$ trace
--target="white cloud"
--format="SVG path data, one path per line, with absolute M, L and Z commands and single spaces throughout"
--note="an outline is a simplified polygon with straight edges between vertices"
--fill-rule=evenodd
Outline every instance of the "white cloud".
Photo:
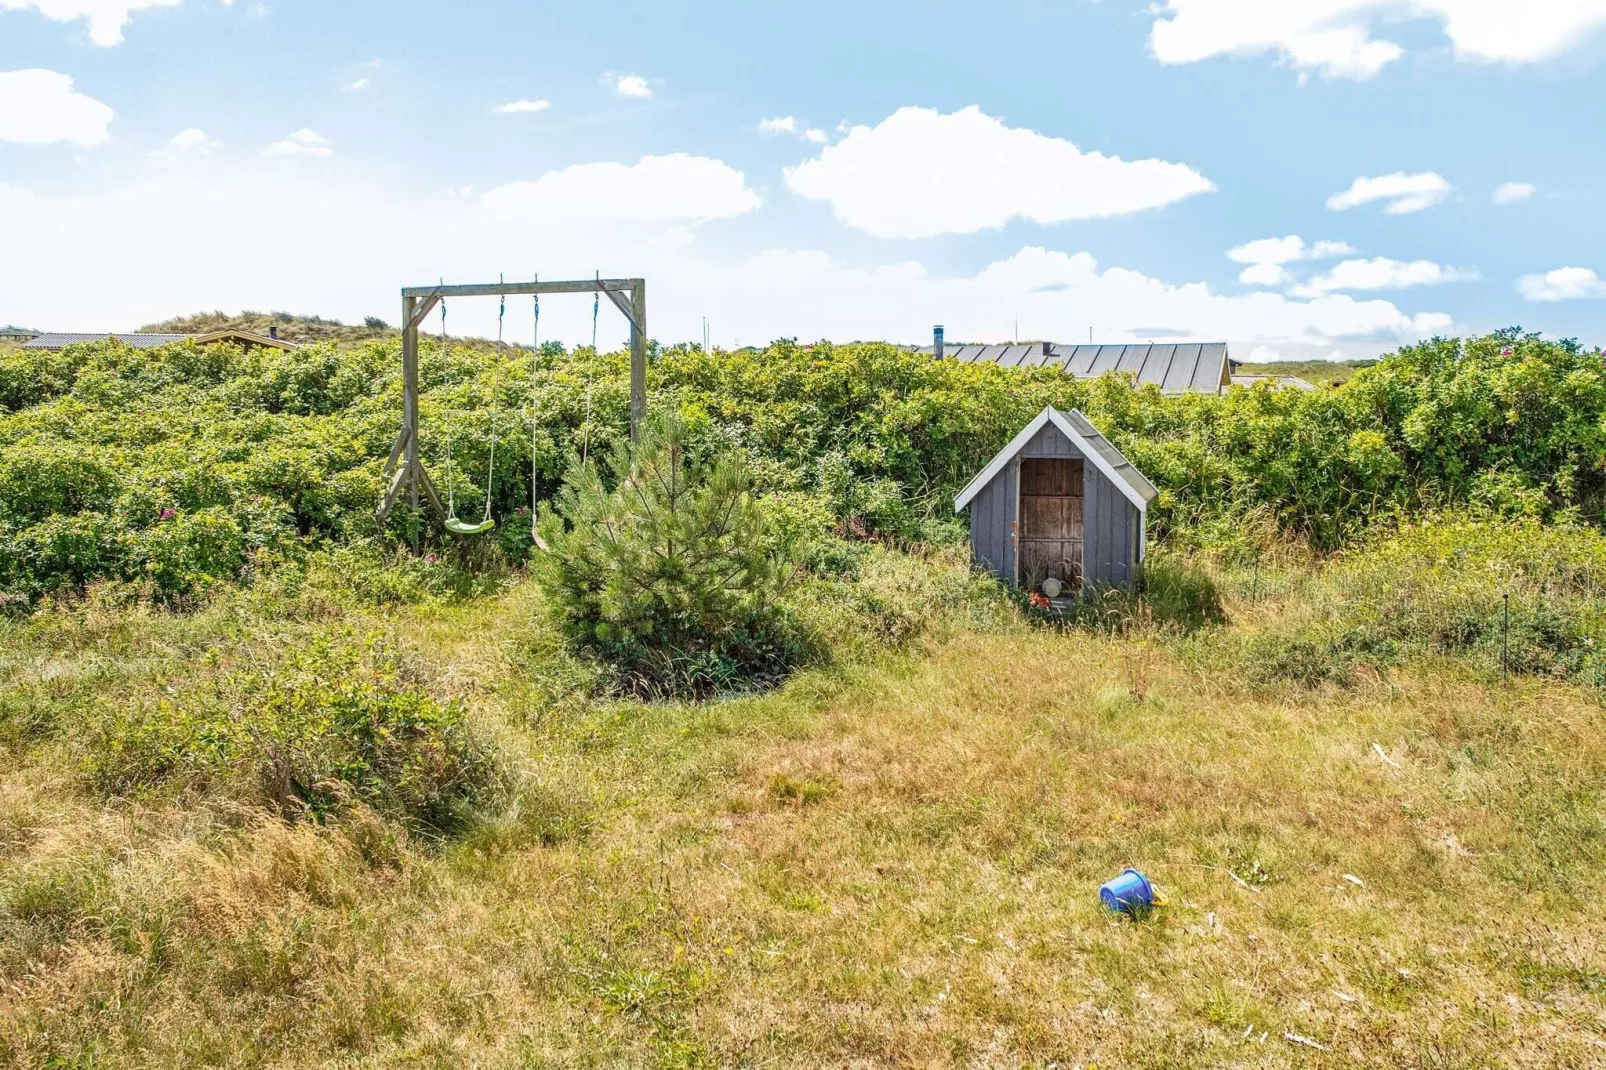
M 807 127 L 792 115 L 759 120 L 758 128 L 760 133 L 769 136 L 791 136 L 815 144 L 826 144 L 830 138 L 823 129 Z
M 284 156 L 305 155 L 320 157 L 327 157 L 333 154 L 333 147 L 328 140 L 311 129 L 303 128 L 292 133 L 285 138 L 269 145 L 264 151 L 266 155 L 280 155 Z
M 1150 43 L 1155 56 L 1164 64 L 1191 63 L 1218 56 L 1249 56 L 1273 53 L 1300 70 L 1315 70 L 1330 78 L 1367 79 L 1404 54 L 1400 44 L 1372 36 L 1376 24 L 1413 17 L 1440 21 L 1459 59 L 1516 63 L 1548 59 L 1579 44 L 1588 32 L 1606 24 L 1606 0 L 1167 0 L 1156 7 Z
M 550 102 L 544 99 L 520 99 L 496 106 L 494 110 L 499 114 L 509 114 L 536 113 L 548 110 L 551 106 Z
M 738 216 L 758 208 L 759 198 L 745 183 L 745 175 L 718 160 L 681 153 L 663 156 L 646 156 L 633 166 L 610 161 L 582 164 L 546 173 L 536 180 L 515 182 L 489 190 L 483 196 L 484 207 L 498 215 L 545 222 L 615 220 L 676 221 L 697 222 Z
M 789 188 L 806 198 L 830 202 L 839 220 L 879 237 L 914 238 L 998 228 L 1018 218 L 1044 223 L 1122 215 L 1169 204 L 1216 187 L 1187 165 L 1152 159 L 1133 161 L 1082 150 L 1070 142 L 1025 129 L 1008 127 L 972 106 L 948 115 L 920 107 L 902 107 L 876 127 L 854 126 L 840 142 L 784 173 Z
M 603 79 L 611 85 L 615 94 L 620 97 L 630 99 L 646 99 L 653 96 L 652 86 L 646 78 L 638 74 L 608 72 Z
M 1433 207 L 1448 197 L 1453 188 L 1448 181 L 1436 173 L 1431 171 L 1408 174 L 1401 171 L 1376 177 L 1357 177 L 1347 190 L 1332 195 L 1326 203 L 1328 210 L 1341 211 L 1381 200 L 1387 201 L 1384 210 L 1386 214 L 1397 215 L 1412 213 Z
M 1239 281 L 1245 284 L 1264 287 L 1277 287 L 1292 281 L 1293 276 L 1282 264 L 1269 262 L 1251 264 L 1240 270 Z
M 209 137 L 201 129 L 192 127 L 181 130 L 169 140 L 168 145 L 173 152 L 183 155 L 210 155 L 220 146 L 220 142 Z
M 100 145 L 109 139 L 108 126 L 114 116 L 113 110 L 101 102 L 74 91 L 72 77 L 46 69 L 27 69 L 0 73 L 0 141 L 37 145 L 70 142 L 83 146 Z
M 1343 260 L 1326 273 L 1314 277 L 1292 290 L 1298 296 L 1312 298 L 1339 291 L 1398 289 L 1466 280 L 1476 278 L 1475 272 L 1444 266 L 1427 260 L 1403 261 L 1385 257 Z
M 1022 335 L 1069 341 L 1085 339 L 1090 325 L 1103 342 L 1141 342 L 1153 339 L 1225 339 L 1239 343 L 1331 346 L 1336 340 L 1420 338 L 1447 329 L 1451 319 L 1438 313 L 1407 315 L 1389 302 L 1335 295 L 1308 302 L 1264 292 L 1223 296 L 1202 283 L 1174 284 L 1120 267 L 1100 268 L 1091 255 L 1028 247 L 970 276 L 933 277 L 922 264 L 913 261 L 870 268 L 845 268 L 821 252 L 771 251 L 739 265 L 721 281 L 733 306 L 714 318 L 725 321 L 751 306 L 741 329 L 751 341 L 781 336 L 887 339 L 904 342 L 929 340 L 930 323 L 944 322 L 952 339 L 1009 339 L 1018 313 Z
M 368 88 L 371 83 L 371 78 L 364 76 L 342 86 L 343 90 L 347 92 L 359 92 Z
M 117 45 L 123 41 L 122 31 L 134 12 L 156 7 L 177 5 L 182 0 L 0 0 L 0 10 L 36 9 L 47 18 L 56 21 L 88 20 L 89 26 L 89 37 L 94 44 L 104 47 Z
M 777 337 L 928 341 L 931 323 L 946 322 L 951 339 L 1008 339 L 1019 313 L 1021 335 L 1069 342 L 1087 338 L 1090 322 L 1101 342 L 1223 338 L 1245 353 L 1262 344 L 1291 356 L 1334 351 L 1358 357 L 1451 328 L 1449 317 L 1338 294 L 1307 302 L 1276 293 L 1223 294 L 1204 283 L 1168 280 L 1096 262 L 1089 254 L 1029 247 L 976 269 L 939 274 L 917 261 L 850 264 L 804 247 L 735 258 L 703 244 L 683 220 L 564 219 L 560 205 L 542 215 L 507 215 L 491 200 L 405 194 L 340 165 L 283 171 L 225 159 L 209 170 L 169 169 L 139 185 L 58 199 L 0 186 L 0 210 L 10 241 L 30 250 L 28 258 L 0 258 L 0 283 L 10 318 L 68 329 L 122 330 L 196 309 L 286 308 L 356 320 L 369 313 L 393 318 L 397 289 L 432 281 L 475 282 L 498 277 L 589 278 L 593 272 L 649 279 L 652 336 L 668 342 L 701 337 L 701 317 L 710 317 L 718 343 L 763 343 Z M 214 242 L 219 233 L 272 233 L 290 230 L 339 235 L 347 256 L 309 257 L 294 243 L 257 243 L 247 248 Z M 591 301 L 578 297 L 542 302 L 542 337 L 575 341 L 590 337 Z M 495 301 L 461 301 L 450 309 L 453 333 L 496 333 Z M 626 326 L 604 303 L 599 340 L 605 347 L 623 344 Z M 524 339 L 530 327 L 528 304 L 510 314 L 507 336 Z M 397 228 L 397 218 L 428 218 L 428 228 Z
M 1318 241 L 1308 247 L 1299 235 L 1289 235 L 1284 237 L 1260 239 L 1229 249 L 1226 255 L 1236 262 L 1248 265 L 1240 272 L 1239 281 L 1251 285 L 1270 287 L 1279 286 L 1292 281 L 1292 275 L 1284 265 L 1301 261 L 1329 259 L 1355 252 L 1347 243 L 1339 241 Z
M 1590 269 L 1578 267 L 1563 267 L 1540 275 L 1536 274 L 1523 276 L 1518 280 L 1517 289 L 1524 299 L 1531 302 L 1553 302 L 1580 299 L 1606 299 L 1606 280 Z
M 1493 202 L 1498 205 L 1509 205 L 1523 202 L 1529 200 L 1537 191 L 1537 187 L 1531 183 L 1521 182 L 1506 182 L 1497 188 L 1492 195 Z

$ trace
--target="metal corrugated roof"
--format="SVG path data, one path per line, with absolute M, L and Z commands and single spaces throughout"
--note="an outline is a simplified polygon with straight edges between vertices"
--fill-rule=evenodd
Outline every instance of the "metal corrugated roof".
M 1142 498 L 1145 504 L 1152 502 L 1158 493 L 1157 488 L 1101 434 L 1079 410 L 1061 414 L 1078 432 L 1086 443 L 1105 460 L 1118 476 Z
M 107 334 L 68 332 L 54 332 L 42 334 L 26 342 L 23 348 L 34 349 L 61 349 L 71 345 L 115 339 L 137 349 L 143 350 L 180 342 L 191 341 L 203 346 L 219 343 L 233 343 L 248 347 L 256 346 L 290 350 L 299 348 L 296 344 L 274 337 L 236 328 L 226 328 L 221 330 L 200 334 L 166 333 L 121 333 Z
M 160 334 L 142 333 L 120 334 L 55 332 L 42 334 L 26 342 L 23 349 L 60 349 L 70 345 L 116 339 L 136 349 L 147 349 L 187 340 L 194 336 L 183 334 Z
M 985 362 L 1007 367 L 1060 367 L 1075 378 L 1094 378 L 1112 371 L 1133 376 L 1140 385 L 1154 384 L 1169 395 L 1190 392 L 1221 393 L 1229 382 L 1229 355 L 1227 343 L 1174 343 L 1118 345 L 1057 345 L 1049 342 L 1029 345 L 945 345 L 944 357 L 966 362 Z M 921 347 L 922 354 L 932 355 L 933 346 Z

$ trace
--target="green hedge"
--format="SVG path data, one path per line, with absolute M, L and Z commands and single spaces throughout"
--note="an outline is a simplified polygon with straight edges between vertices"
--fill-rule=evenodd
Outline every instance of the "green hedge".
M 1224 396 L 1164 397 L 1113 378 L 1081 383 L 1059 373 L 935 361 L 893 346 L 777 343 L 765 349 L 707 354 L 685 347 L 653 352 L 649 382 L 654 409 L 679 415 L 694 450 L 741 452 L 758 492 L 815 496 L 847 532 L 939 539 L 955 533 L 950 498 L 1043 404 L 1081 408 L 1162 488 L 1150 518 L 1151 532 L 1180 544 L 1232 546 L 1280 533 L 1324 549 L 1342 546 L 1379 518 L 1469 503 L 1506 516 L 1570 517 L 1598 526 L 1606 516 L 1606 374 L 1596 352 L 1509 331 L 1465 341 L 1437 340 L 1399 350 L 1339 388 L 1314 392 L 1234 388 Z M 400 410 L 399 361 L 393 341 L 343 349 L 328 343 L 287 352 L 180 344 L 144 352 L 113 342 L 0 355 L 0 591 L 19 604 L 100 579 L 148 585 L 161 598 L 182 599 L 242 573 L 254 557 L 375 536 L 370 517 Z M 492 508 L 507 518 L 536 497 L 547 500 L 561 484 L 573 455 L 623 433 L 628 413 L 628 357 L 544 346 L 532 370 L 529 352 L 465 343 L 444 355 L 429 341 L 423 355 L 422 448 L 439 482 L 453 481 L 460 502 L 482 498 L 494 417 L 500 420 Z M 442 535 L 403 508 L 387 534 Z M 457 462 L 448 473 L 441 462 L 449 435 Z

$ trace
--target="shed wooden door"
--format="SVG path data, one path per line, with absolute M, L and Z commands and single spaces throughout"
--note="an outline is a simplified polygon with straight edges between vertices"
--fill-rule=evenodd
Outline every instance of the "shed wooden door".
M 1081 587 L 1083 571 L 1083 461 L 1079 458 L 1023 458 L 1020 470 L 1020 542 L 1018 583 L 1025 589 L 1035 589 L 1048 577 L 1058 578 L 1070 591 Z

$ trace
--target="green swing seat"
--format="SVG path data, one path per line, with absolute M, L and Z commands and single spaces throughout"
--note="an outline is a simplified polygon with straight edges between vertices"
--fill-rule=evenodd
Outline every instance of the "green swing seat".
M 444 524 L 445 528 L 450 532 L 457 535 L 478 535 L 492 530 L 495 526 L 494 520 L 486 519 L 477 523 L 472 523 L 458 518 L 454 516 L 447 519 Z

